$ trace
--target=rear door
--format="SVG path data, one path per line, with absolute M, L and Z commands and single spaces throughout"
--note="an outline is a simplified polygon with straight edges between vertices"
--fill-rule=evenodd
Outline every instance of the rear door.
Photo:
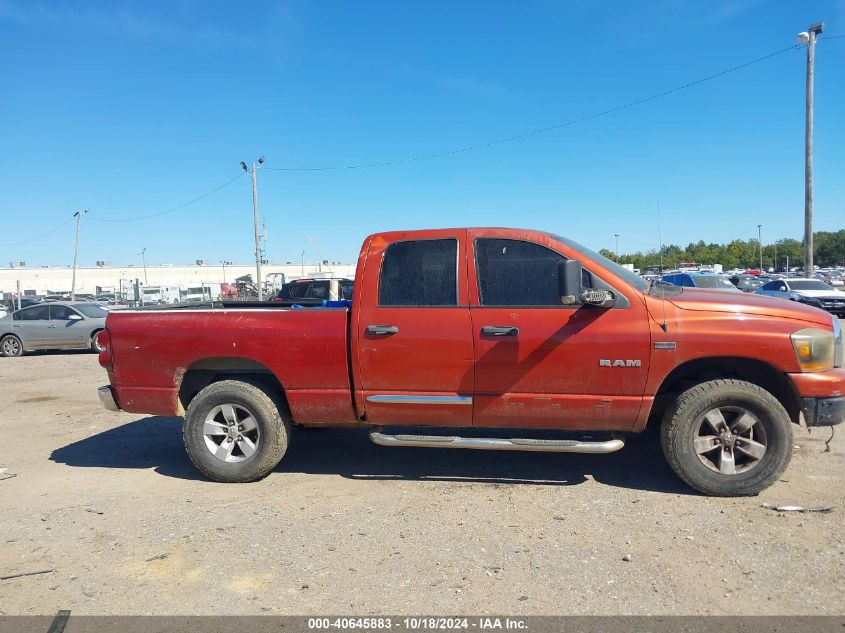
M 43 348 L 46 344 L 47 334 L 47 327 L 49 315 L 47 305 L 38 305 L 20 310 L 13 315 L 13 331 L 21 340 L 25 349 Z
M 370 241 L 366 272 L 355 291 L 355 300 L 359 309 L 352 349 L 357 351 L 357 382 L 362 390 L 359 396 L 369 422 L 377 424 L 410 424 L 439 426 L 469 426 L 472 422 L 473 348 L 466 284 L 465 230 L 426 231 L 426 239 L 418 239 L 418 233 L 381 234 Z
M 543 244 L 534 242 L 537 234 L 527 234 L 525 239 L 512 239 L 513 231 L 480 229 L 469 242 L 470 258 L 477 273 L 470 278 L 471 315 L 476 355 L 474 405 L 474 426 L 625 430 L 632 427 L 641 407 L 649 363 L 650 336 L 645 306 L 632 290 L 629 298 L 615 288 L 618 308 L 562 304 L 559 292 L 558 265 L 565 256 L 560 244 L 543 236 Z M 608 283 L 593 274 L 582 260 L 584 286 L 608 288 Z

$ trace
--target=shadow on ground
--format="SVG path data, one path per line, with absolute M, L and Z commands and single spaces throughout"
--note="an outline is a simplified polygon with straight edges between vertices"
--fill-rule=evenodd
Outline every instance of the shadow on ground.
M 678 480 L 665 463 L 656 442 L 644 438 L 628 445 L 619 452 L 607 455 L 595 455 L 381 447 L 369 442 L 366 429 L 307 429 L 295 428 L 289 452 L 276 469 L 276 473 L 332 474 L 358 480 L 450 481 L 502 485 L 577 485 L 587 481 L 587 475 L 604 484 L 632 489 L 683 494 L 695 494 Z M 181 419 L 155 416 L 141 419 L 86 438 L 53 451 L 51 460 L 74 467 L 152 469 L 164 476 L 196 480 L 203 479 L 190 462 L 182 445 Z

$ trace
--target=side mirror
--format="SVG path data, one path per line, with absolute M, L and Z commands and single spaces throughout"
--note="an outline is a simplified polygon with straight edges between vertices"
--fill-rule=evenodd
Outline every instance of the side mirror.
M 582 294 L 582 302 L 585 304 L 594 305 L 598 307 L 608 308 L 613 306 L 615 301 L 614 295 L 611 291 L 599 289 L 586 289 Z
M 71 314 L 67 317 L 69 321 L 79 321 L 83 320 L 82 316 L 81 316 L 77 314 Z
M 584 289 L 582 285 L 582 267 L 579 261 L 574 259 L 566 259 L 559 262 L 558 269 L 559 291 L 562 304 L 566 305 L 583 304 L 606 308 L 614 306 L 615 296 L 611 291 L 600 289 Z
M 582 288 L 581 282 L 582 278 L 582 268 L 580 262 L 574 259 L 564 259 L 559 262 L 558 267 L 559 292 L 562 304 L 567 305 L 577 304 L 581 302 Z

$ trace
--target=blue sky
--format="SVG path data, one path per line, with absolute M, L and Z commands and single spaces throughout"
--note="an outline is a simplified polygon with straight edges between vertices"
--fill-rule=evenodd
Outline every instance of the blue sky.
M 307 2 L 43 2 L 0 0 L 0 210 L 0 264 L 24 259 L 28 265 L 67 265 L 72 258 L 72 223 L 41 239 L 17 245 L 62 223 L 78 208 L 91 208 L 82 226 L 80 262 L 136 263 L 145 247 L 148 262 L 249 261 L 253 257 L 251 192 L 248 176 L 184 209 L 142 222 L 97 222 L 148 215 L 185 203 L 238 175 L 240 161 L 267 155 L 266 167 L 316 167 L 391 161 L 474 145 L 571 120 L 670 89 L 792 45 L 797 32 L 823 18 L 827 35 L 845 35 L 845 1 L 667 0 L 636 2 L 557 1 Z M 337 171 L 259 171 L 259 199 L 268 227 L 267 252 L 273 261 L 326 258 L 353 262 L 363 237 L 378 230 L 471 225 L 525 226 L 553 230 L 596 248 L 612 248 L 618 232 L 622 252 L 658 246 L 656 202 L 661 201 L 663 242 L 719 241 L 754 237 L 761 222 L 764 241 L 801 236 L 803 229 L 803 151 L 805 50 L 793 50 L 723 77 L 635 107 L 547 133 L 447 157 L 391 166 Z M 845 38 L 818 43 L 816 64 L 815 207 L 817 230 L 839 230 L 845 221 Z

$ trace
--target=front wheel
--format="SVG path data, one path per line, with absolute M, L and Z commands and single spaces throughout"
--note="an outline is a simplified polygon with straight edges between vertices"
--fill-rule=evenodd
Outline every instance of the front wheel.
M 793 441 L 790 418 L 781 403 L 769 392 L 754 384 L 740 380 L 720 379 L 699 384 L 684 391 L 667 411 L 661 429 L 661 444 L 668 463 L 681 479 L 696 490 L 711 496 L 749 496 L 757 494 L 777 481 L 788 465 L 792 455 Z
M 188 455 L 195 466 L 210 479 L 221 482 L 240 483 L 255 481 L 270 473 L 286 452 L 290 437 L 290 422 L 279 400 L 257 384 L 235 380 L 223 380 L 207 386 L 196 395 L 188 407 L 183 427 L 183 438 Z
M 23 347 L 19 337 L 12 335 L 7 335 L 0 340 L 0 355 L 7 357 L 23 356 Z
M 103 351 L 103 347 L 99 343 L 97 339 L 98 335 L 101 330 L 96 330 L 98 331 L 93 332 L 90 339 L 89 347 L 91 351 L 95 353 L 99 353 Z

